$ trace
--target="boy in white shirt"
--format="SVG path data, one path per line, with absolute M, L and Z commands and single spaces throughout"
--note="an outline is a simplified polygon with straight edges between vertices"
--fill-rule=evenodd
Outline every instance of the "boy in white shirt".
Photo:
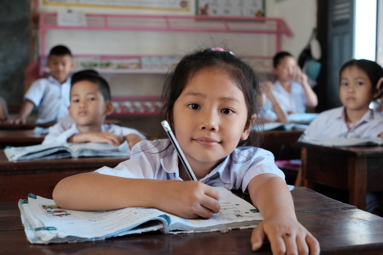
M 38 108 L 38 116 L 36 122 L 39 123 L 46 123 L 55 122 L 68 115 L 70 83 L 70 79 L 69 75 L 73 67 L 72 55 L 69 49 L 65 46 L 61 45 L 57 45 L 50 50 L 47 62 L 47 66 L 50 70 L 51 75 L 47 78 L 40 79 L 34 82 L 28 90 L 24 97 L 24 102 L 18 115 L 15 119 L 8 120 L 7 123 L 14 124 L 25 124 L 27 118 L 31 113 L 35 106 Z
M 94 71 L 85 70 L 74 74 L 72 77 L 72 84 L 70 92 L 70 98 L 69 115 L 74 121 L 62 121 L 49 128 L 49 132 L 42 144 L 55 144 L 60 145 L 68 142 L 73 143 L 84 143 L 89 142 L 108 143 L 116 147 L 125 140 L 128 142 L 130 149 L 138 142 L 145 139 L 145 136 L 136 130 L 112 124 L 104 124 L 106 116 L 113 112 L 113 106 L 111 101 L 110 90 L 108 83 Z

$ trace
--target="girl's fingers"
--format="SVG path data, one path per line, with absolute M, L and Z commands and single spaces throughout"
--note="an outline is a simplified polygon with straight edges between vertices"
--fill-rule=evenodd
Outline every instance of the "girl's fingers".
M 307 243 L 306 242 L 305 236 L 298 235 L 296 238 L 296 244 L 298 252 L 298 254 L 309 254 L 309 247 Z
M 253 231 L 251 236 L 251 240 L 252 250 L 255 251 L 259 250 L 262 246 L 265 239 L 265 235 L 263 227 L 263 222 L 261 222 Z
M 320 247 L 319 243 L 314 236 L 312 236 L 309 232 L 306 237 L 305 243 L 307 243 L 308 244 L 309 252 L 310 255 L 319 255 L 320 253 Z

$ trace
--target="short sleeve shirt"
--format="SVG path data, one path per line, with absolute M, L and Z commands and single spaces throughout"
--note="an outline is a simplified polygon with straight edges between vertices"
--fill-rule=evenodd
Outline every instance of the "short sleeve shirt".
M 311 122 L 309 126 L 304 133 L 306 136 L 314 138 L 333 138 L 337 137 L 352 138 L 375 139 L 383 132 L 383 115 L 376 111 L 371 109 L 366 112 L 358 122 L 356 122 L 350 129 L 347 125 L 345 119 L 344 107 L 340 107 L 325 111 L 321 113 Z
M 61 84 L 51 76 L 49 77 L 40 79 L 34 82 L 28 90 L 24 97 L 26 99 L 30 100 L 38 109 L 38 114 L 37 123 L 46 123 L 56 121 L 68 115 L 68 108 L 70 104 L 70 91 L 71 83 L 69 78 L 62 84 Z
M 279 81 L 276 81 L 273 86 L 273 94 L 276 100 L 279 104 L 284 113 L 287 114 L 288 112 L 303 113 L 306 111 L 306 100 L 304 91 L 301 84 L 300 83 L 296 81 L 292 81 L 291 84 L 291 92 L 286 91 L 284 87 L 281 85 Z
M 139 143 L 132 149 L 131 158 L 121 163 L 114 168 L 107 167 L 103 167 L 97 170 L 98 173 L 128 178 L 141 178 L 161 180 L 181 180 L 179 173 L 177 153 L 167 138 L 162 140 L 150 141 L 146 140 Z M 256 176 L 265 173 L 269 173 L 274 174 L 284 179 L 284 174 L 275 164 L 273 154 L 266 150 L 254 147 L 238 147 L 207 175 L 199 181 L 212 186 L 224 186 L 228 189 L 241 189 L 245 192 L 250 181 Z

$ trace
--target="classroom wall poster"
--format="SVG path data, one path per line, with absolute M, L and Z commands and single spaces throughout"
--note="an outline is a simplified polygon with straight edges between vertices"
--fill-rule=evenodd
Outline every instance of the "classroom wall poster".
M 175 11 L 190 11 L 190 0 L 44 0 L 44 4 L 49 5 L 66 6 L 97 7 L 104 8 L 102 7 L 119 8 L 142 9 L 160 10 Z
M 196 0 L 196 15 L 217 16 L 231 16 L 254 17 L 265 17 L 266 8 L 265 4 L 265 0 Z

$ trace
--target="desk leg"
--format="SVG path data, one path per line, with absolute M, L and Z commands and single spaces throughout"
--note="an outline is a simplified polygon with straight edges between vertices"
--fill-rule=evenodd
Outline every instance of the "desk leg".
M 350 157 L 348 161 L 349 177 L 349 188 L 348 186 L 349 194 L 349 203 L 358 207 L 359 209 L 366 210 L 366 201 L 367 179 L 367 163 L 365 159 L 357 159 Z
M 301 162 L 300 177 L 301 179 L 300 184 L 311 189 L 315 189 L 315 184 L 311 181 L 307 179 L 307 169 L 308 165 L 307 158 L 307 148 L 301 148 Z M 296 187 L 297 185 L 299 183 L 296 183 Z

